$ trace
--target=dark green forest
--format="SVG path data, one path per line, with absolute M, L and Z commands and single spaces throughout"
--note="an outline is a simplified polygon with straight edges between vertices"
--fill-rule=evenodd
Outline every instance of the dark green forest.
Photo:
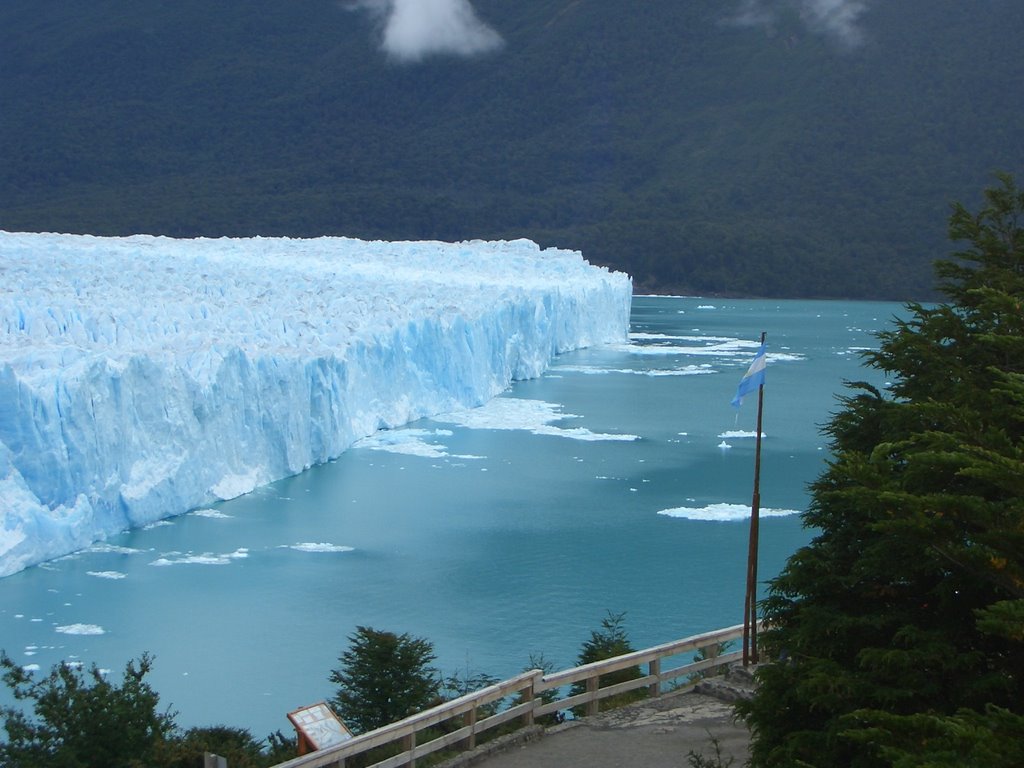
M 954 199 L 970 205 L 998 171 L 1024 176 L 1024 5 L 1019 0 L 862 2 L 853 40 L 833 33 L 810 13 L 814 0 L 643 0 L 474 0 L 477 16 L 502 36 L 502 47 L 473 57 L 434 56 L 415 63 L 396 62 L 381 51 L 380 20 L 366 9 L 333 0 L 252 0 L 242 3 L 148 0 L 5 0 L 0 9 L 0 230 L 179 236 L 325 235 L 394 239 L 532 238 L 541 244 L 581 250 L 591 262 L 630 272 L 638 291 L 789 297 L 930 299 L 933 261 L 949 253 L 943 230 Z

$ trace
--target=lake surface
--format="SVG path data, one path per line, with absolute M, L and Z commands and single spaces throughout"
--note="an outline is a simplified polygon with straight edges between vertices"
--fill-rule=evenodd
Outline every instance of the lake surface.
M 906 312 L 899 304 L 635 297 L 630 343 L 561 355 L 543 378 L 520 383 L 480 410 L 420 421 L 366 440 L 332 462 L 233 500 L 121 535 L 89 550 L 0 579 L 0 646 L 19 663 L 46 671 L 59 660 L 95 663 L 118 674 L 129 660 L 149 651 L 156 659 L 149 680 L 182 726 L 224 724 L 248 728 L 259 738 L 277 729 L 290 733 L 286 712 L 332 696 L 328 675 L 357 625 L 425 637 L 434 643 L 442 673 L 514 675 L 540 653 L 558 669 L 574 666 L 581 645 L 609 612 L 625 612 L 625 627 L 637 649 L 741 622 L 753 467 L 756 398 L 751 396 L 738 413 L 729 403 L 766 330 L 769 348 L 762 449 L 760 582 L 778 573 L 788 555 L 811 538 L 796 513 L 807 507 L 807 485 L 820 474 L 829 451 L 819 428 L 835 410 L 845 379 L 884 383 L 879 373 L 863 368 L 857 350 L 876 347 L 875 333 Z

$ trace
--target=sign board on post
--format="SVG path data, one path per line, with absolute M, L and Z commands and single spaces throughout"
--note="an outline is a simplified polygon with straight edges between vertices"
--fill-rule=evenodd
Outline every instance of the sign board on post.
M 300 708 L 286 715 L 296 729 L 298 740 L 298 754 L 300 755 L 334 746 L 352 738 L 352 734 L 325 702 Z

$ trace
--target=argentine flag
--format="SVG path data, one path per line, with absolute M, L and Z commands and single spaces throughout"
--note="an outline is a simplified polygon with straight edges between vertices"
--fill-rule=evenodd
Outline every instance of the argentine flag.
M 739 383 L 736 394 L 731 402 L 732 406 L 739 409 L 743 401 L 744 396 L 751 392 L 756 391 L 765 384 L 766 360 L 766 342 L 762 342 L 756 355 L 749 368 Z

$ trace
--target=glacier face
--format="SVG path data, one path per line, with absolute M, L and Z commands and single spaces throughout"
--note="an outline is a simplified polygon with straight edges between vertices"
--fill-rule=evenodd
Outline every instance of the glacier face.
M 175 239 L 146 236 L 121 238 L 0 232 L 0 577 L 78 549 L 114 533 L 242 493 L 338 456 L 358 438 L 426 416 L 484 403 L 517 380 L 539 376 L 556 353 L 627 338 L 632 285 L 628 276 L 589 265 L 579 253 L 540 248 L 531 242 L 367 242 L 344 238 Z

